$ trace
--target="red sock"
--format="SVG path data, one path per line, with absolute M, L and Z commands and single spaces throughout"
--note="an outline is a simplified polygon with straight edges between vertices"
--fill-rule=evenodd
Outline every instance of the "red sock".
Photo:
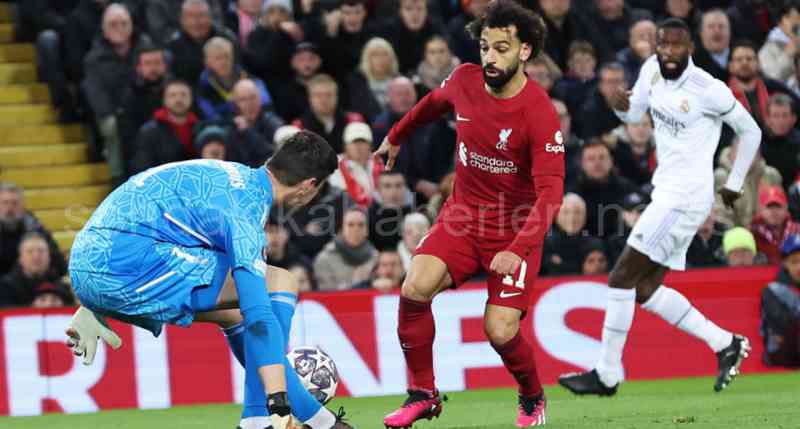
M 543 391 L 539 378 L 533 354 L 532 348 L 519 331 L 511 340 L 500 346 L 492 344 L 493 347 L 501 357 L 505 366 L 514 377 L 519 385 L 519 392 L 522 396 L 531 397 L 541 394 Z
M 435 387 L 434 382 L 433 357 L 432 347 L 435 335 L 435 325 L 430 302 L 420 302 L 400 296 L 398 335 L 407 365 L 411 373 L 413 387 L 434 391 Z

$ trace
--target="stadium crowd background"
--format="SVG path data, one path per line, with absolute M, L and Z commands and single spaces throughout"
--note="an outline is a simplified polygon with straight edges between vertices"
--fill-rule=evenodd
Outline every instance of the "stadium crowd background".
M 289 135 L 301 128 L 321 133 L 341 155 L 340 168 L 309 208 L 290 212 L 274 209 L 267 226 L 269 263 L 290 269 L 298 275 L 304 290 L 330 291 L 369 287 L 385 292 L 399 287 L 414 250 L 452 189 L 456 125 L 452 114 L 417 131 L 401 152 L 396 170 L 387 173 L 371 154 L 392 126 L 415 102 L 440 84 L 460 62 L 479 62 L 479 47 L 464 31 L 465 24 L 487 7 L 488 0 L 125 0 L 114 4 L 105 0 L 28 0 L 17 2 L 17 39 L 36 42 L 40 79 L 49 85 L 51 99 L 63 123 L 83 122 L 92 132 L 91 156 L 108 161 L 114 185 L 149 167 L 194 158 L 226 159 L 259 167 Z M 530 0 L 525 3 L 541 13 L 549 29 L 545 53 L 521 66 L 552 95 L 561 120 L 567 155 L 567 193 L 555 225 L 547 236 L 541 275 L 602 274 L 609 271 L 650 195 L 650 179 L 656 164 L 651 120 L 623 126 L 607 103 L 615 86 L 633 84 L 643 61 L 655 52 L 656 22 L 669 16 L 685 20 L 695 31 L 694 63 L 728 84 L 763 129 L 761 154 L 747 177 L 744 194 L 732 210 L 719 204 L 693 240 L 687 259 L 689 268 L 780 263 L 783 238 L 800 231 L 800 189 L 796 183 L 800 164 L 800 137 L 796 115 L 800 94 L 800 3 L 768 0 Z M 56 306 L 74 302 L 64 278 L 66 259 L 48 232 L 25 207 L 21 189 L 9 182 L 0 186 L 0 306 Z M 716 186 L 724 184 L 735 154 L 736 144 L 729 129 L 723 133 L 715 167 Z

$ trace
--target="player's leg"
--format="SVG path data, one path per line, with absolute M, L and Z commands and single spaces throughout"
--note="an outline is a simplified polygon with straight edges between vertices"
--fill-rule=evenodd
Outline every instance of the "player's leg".
M 516 423 L 518 427 L 536 426 L 545 424 L 545 400 L 544 393 L 539 377 L 532 346 L 520 331 L 520 322 L 528 310 L 531 293 L 538 275 L 542 252 L 532 252 L 523 262 L 515 274 L 511 276 L 500 276 L 491 272 L 487 280 L 488 297 L 484 318 L 484 331 L 491 345 L 500 356 L 506 368 L 518 382 L 518 413 Z M 488 266 L 499 248 L 484 252 L 483 262 Z
M 602 332 L 601 353 L 595 368 L 590 372 L 568 374 L 561 376 L 558 383 L 576 394 L 593 394 L 608 396 L 615 394 L 619 383 L 623 377 L 622 356 L 627 336 L 633 321 L 638 285 L 642 284 L 654 273 L 662 268 L 651 260 L 648 256 L 630 246 L 626 246 L 609 276 L 608 296 Z
M 459 285 L 468 278 L 478 269 L 479 261 L 475 247 L 468 236 L 454 226 L 437 223 L 421 243 L 412 260 L 411 266 L 402 287 L 398 313 L 398 336 L 411 377 L 408 391 L 409 395 L 402 407 L 387 415 L 384 419 L 385 426 L 391 428 L 408 428 L 417 420 L 438 417 L 442 409 L 442 400 L 435 386 L 433 363 L 433 343 L 435 335 L 435 326 L 433 314 L 431 310 L 431 301 L 437 294 L 452 284 Z
M 658 272 L 654 273 L 637 287 L 637 301 L 642 304 L 642 308 L 660 317 L 672 325 L 705 342 L 717 356 L 719 371 L 713 390 L 719 391 L 727 387 L 738 374 L 741 363 L 748 355 L 750 348 L 749 342 L 746 338 L 723 329 L 707 318 L 689 302 L 687 298 L 677 290 L 664 286 L 663 279 L 668 269 L 664 268 Z M 675 241 L 679 243 L 667 264 L 681 270 L 685 263 L 685 255 L 696 228 L 706 217 L 705 212 L 697 213 L 687 212 L 675 228 Z
M 245 401 L 241 424 L 242 429 L 257 427 L 261 422 L 260 418 L 266 415 L 266 395 L 261 377 L 247 368 L 244 352 L 244 332 L 241 315 L 238 310 L 229 310 L 229 308 L 238 306 L 238 297 L 235 285 L 228 275 L 216 299 L 216 306 L 223 309 L 197 314 L 195 320 L 217 324 L 221 327 L 234 354 L 246 370 L 245 383 Z M 284 364 L 287 390 L 293 414 L 311 428 L 344 428 L 349 427 L 321 405 L 304 387 L 289 362 L 285 359 Z M 298 285 L 293 275 L 287 271 L 276 267 L 268 266 L 267 283 L 273 307 L 288 341 L 288 337 L 297 297 Z

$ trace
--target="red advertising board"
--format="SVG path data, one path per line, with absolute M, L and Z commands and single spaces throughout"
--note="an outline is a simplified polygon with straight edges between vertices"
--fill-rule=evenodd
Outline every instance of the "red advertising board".
M 170 327 L 157 339 L 140 329 L 119 323 L 112 324 L 125 342 L 117 352 L 101 347 L 93 366 L 85 366 L 66 349 L 63 332 L 73 309 L 41 311 L 28 309 L 0 312 L 0 415 L 33 415 L 54 411 L 73 413 L 116 408 L 162 408 L 174 405 L 241 401 L 243 374 L 217 327 L 199 324 L 189 329 Z M 302 297 L 294 320 L 290 346 L 315 345 L 327 351 L 337 364 L 342 380 L 338 395 L 366 396 L 403 393 L 408 385 L 405 365 L 396 335 L 398 294 L 379 294 L 368 290 L 329 294 L 307 294 Z M 607 289 L 604 277 L 541 278 L 523 325 L 524 333 L 534 344 L 540 374 L 546 383 L 553 383 L 561 373 L 593 367 L 600 348 L 599 340 Z M 446 391 L 514 385 L 483 334 L 482 317 L 487 291 L 478 282 L 438 296 L 434 303 L 437 331 L 434 362 L 438 387 Z M 755 349 L 742 368 L 745 373 L 769 371 L 760 361 L 762 347 L 759 332 L 759 292 L 775 275 L 775 267 L 751 269 L 701 270 L 668 275 L 667 284 L 683 292 L 704 314 L 725 328 L 748 336 Z M 716 358 L 704 343 L 685 334 L 638 307 L 624 358 L 627 379 L 648 379 L 715 374 Z

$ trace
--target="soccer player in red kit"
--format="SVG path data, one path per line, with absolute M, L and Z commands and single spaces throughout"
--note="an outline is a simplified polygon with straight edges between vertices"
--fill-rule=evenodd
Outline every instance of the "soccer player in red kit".
M 435 295 L 452 285 L 457 287 L 483 268 L 488 272 L 488 299 L 484 315 L 484 328 L 489 341 L 519 385 L 518 427 L 538 426 L 545 423 L 545 400 L 537 372 L 531 345 L 520 333 L 519 324 L 530 304 L 530 293 L 539 270 L 544 237 L 562 201 L 564 173 L 564 142 L 559 127 L 559 118 L 546 92 L 524 74 L 522 64 L 542 50 L 546 29 L 540 17 L 511 0 L 495 0 L 483 16 L 466 27 L 473 37 L 480 40 L 482 66 L 467 64 L 458 67 L 442 85 L 425 97 L 394 126 L 376 154 L 388 154 L 388 167 L 392 166 L 402 143 L 419 127 L 453 110 L 457 121 L 456 184 L 434 226 L 418 247 L 402 289 L 399 310 L 399 338 L 412 378 L 408 398 L 402 407 L 385 417 L 384 424 L 390 428 L 407 428 L 420 419 L 438 417 L 442 409 L 442 402 L 434 382 L 432 349 L 435 333 L 431 302 Z

